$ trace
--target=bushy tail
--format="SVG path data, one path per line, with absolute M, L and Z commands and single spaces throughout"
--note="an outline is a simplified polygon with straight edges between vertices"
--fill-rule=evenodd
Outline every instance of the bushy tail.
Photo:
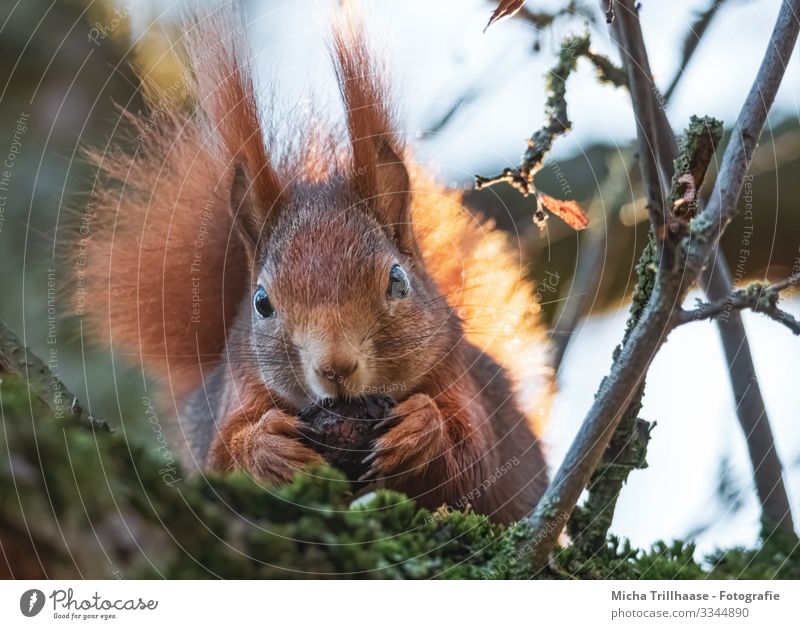
M 428 269 L 443 294 L 462 319 L 467 338 L 507 369 L 513 381 L 519 402 L 532 423 L 536 434 L 540 434 L 549 414 L 553 390 L 551 360 L 547 338 L 539 318 L 539 307 L 535 300 L 534 284 L 526 278 L 520 250 L 514 248 L 508 236 L 489 221 L 464 207 L 460 191 L 444 188 L 433 181 L 421 170 L 417 169 L 413 176 L 413 218 L 417 237 Z
M 78 250 L 77 307 L 95 328 L 95 335 L 160 377 L 168 379 L 174 394 L 181 396 L 200 384 L 204 372 L 223 352 L 225 333 L 247 288 L 247 257 L 233 229 L 229 205 L 231 184 L 236 164 L 253 174 L 254 193 L 263 207 L 270 207 L 280 193 L 277 175 L 268 158 L 243 46 L 246 38 L 240 17 L 226 9 L 189 21 L 185 32 L 186 68 L 175 85 L 166 91 L 154 89 L 142 76 L 147 104 L 144 114 L 122 114 L 125 131 L 124 149 L 115 141 L 104 151 L 92 151 L 89 156 L 99 171 L 86 219 L 82 220 Z

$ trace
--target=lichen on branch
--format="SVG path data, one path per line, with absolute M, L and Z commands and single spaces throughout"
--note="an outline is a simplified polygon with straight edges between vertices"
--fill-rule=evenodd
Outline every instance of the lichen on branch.
M 754 312 L 763 314 L 784 325 L 796 335 L 800 335 L 800 322 L 794 316 L 778 307 L 781 291 L 800 285 L 800 274 L 796 274 L 784 280 L 773 284 L 762 282 L 753 282 L 744 288 L 732 291 L 727 297 L 713 302 L 705 302 L 697 299 L 697 308 L 680 312 L 679 324 L 695 321 L 715 319 L 723 317 L 728 313 L 734 310 L 750 309 Z
M 587 558 L 599 552 L 605 543 L 615 510 L 617 499 L 631 471 L 647 467 L 646 454 L 651 432 L 656 425 L 639 417 L 646 385 L 644 380 L 637 388 L 605 450 L 600 463 L 594 472 L 588 486 L 588 496 L 584 505 L 576 508 L 569 523 L 569 529 L 574 542 L 575 552 Z M 679 143 L 680 152 L 675 162 L 675 171 L 668 205 L 673 208 L 682 201 L 685 211 L 675 223 L 671 238 L 684 237 L 686 232 L 685 222 L 695 214 L 690 209 L 696 208 L 698 190 L 702 185 L 715 149 L 722 135 L 722 123 L 714 118 L 693 116 Z M 618 361 L 625 346 L 651 300 L 658 281 L 659 265 L 659 252 L 652 230 L 636 266 L 637 280 L 633 293 L 625 334 L 621 343 L 614 351 L 613 360 Z M 684 185 L 685 176 L 692 178 L 691 190 Z M 601 385 L 600 392 L 608 384 L 604 381 Z
M 544 167 L 545 160 L 557 138 L 571 130 L 572 124 L 568 115 L 566 96 L 566 81 L 577 67 L 578 58 L 584 57 L 596 66 L 599 80 L 617 85 L 624 85 L 624 72 L 605 57 L 590 50 L 590 38 L 588 34 L 567 37 L 563 40 L 554 66 L 547 73 L 545 79 L 545 89 L 547 96 L 545 104 L 545 124 L 535 131 L 529 139 L 520 164 L 517 168 L 506 168 L 499 174 L 491 177 L 475 176 L 475 189 L 480 190 L 501 183 L 509 184 L 524 196 L 537 195 L 537 207 L 533 218 L 540 226 L 546 218 L 545 209 L 557 214 L 574 228 L 581 229 L 588 224 L 588 220 L 573 220 L 569 217 L 575 214 L 575 206 L 571 206 L 568 215 L 559 214 L 560 205 L 545 202 L 537 192 L 534 182 L 535 175 Z

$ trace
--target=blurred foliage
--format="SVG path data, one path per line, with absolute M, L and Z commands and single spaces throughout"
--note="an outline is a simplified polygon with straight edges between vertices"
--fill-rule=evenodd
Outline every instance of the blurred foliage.
M 694 546 L 680 542 L 658 543 L 645 552 L 611 536 L 606 547 L 586 560 L 574 547 L 559 549 L 547 571 L 535 573 L 526 561 L 527 548 L 535 536 L 526 521 L 507 527 L 490 523 L 485 516 L 444 509 L 431 513 L 400 494 L 383 490 L 352 505 L 349 485 L 342 474 L 326 467 L 299 474 L 291 486 L 267 488 L 240 474 L 188 477 L 152 451 L 117 433 L 97 433 L 82 425 L 59 425 L 44 405 L 30 395 L 26 383 L 7 375 L 0 385 L 0 410 L 5 448 L 0 449 L 0 541 L 11 571 L 0 562 L 0 577 L 127 578 L 291 578 L 339 576 L 366 578 L 459 578 L 480 579 L 533 578 L 800 578 L 800 548 L 775 538 L 756 549 L 738 549 L 717 553 L 701 564 L 694 559 Z
M 0 264 L 5 268 L 0 316 L 38 355 L 49 357 L 51 348 L 57 350 L 52 367 L 89 407 L 123 421 L 121 409 L 137 398 L 143 382 L 122 363 L 110 369 L 111 357 L 106 351 L 84 345 L 79 321 L 72 317 L 66 297 L 71 289 L 71 267 L 63 262 L 74 227 L 91 191 L 94 174 L 81 153 L 86 146 L 105 147 L 119 120 L 118 106 L 137 111 L 142 105 L 137 91 L 138 81 L 123 57 L 127 46 L 129 29 L 127 20 L 114 24 L 111 3 L 64 0 L 55 1 L 0 2 L 0 24 L 5 24 L 0 42 L 0 156 L 12 145 L 20 114 L 27 114 L 27 130 L 20 136 L 19 152 L 10 176 L 4 219 L 0 226 Z M 97 34 L 101 26 L 107 29 L 105 38 Z

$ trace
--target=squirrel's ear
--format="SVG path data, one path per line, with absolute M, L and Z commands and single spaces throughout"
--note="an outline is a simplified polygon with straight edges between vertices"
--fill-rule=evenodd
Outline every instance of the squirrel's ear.
M 374 203 L 376 217 L 404 254 L 413 255 L 416 250 L 410 213 L 411 187 L 409 174 L 402 158 L 386 140 L 380 140 L 377 148 L 376 163 L 376 196 Z
M 401 154 L 394 139 L 393 111 L 389 104 L 389 89 L 383 84 L 388 71 L 371 57 L 363 32 L 363 21 L 355 3 L 343 2 L 334 14 L 332 46 L 331 50 L 345 112 L 352 153 L 352 163 L 356 176 L 358 193 L 368 200 L 376 218 L 404 254 L 417 256 L 410 220 L 410 178 Z
M 249 257 L 254 260 L 256 256 L 258 244 L 263 226 L 257 217 L 258 213 L 254 201 L 254 194 L 251 188 L 251 181 L 243 166 L 239 164 L 235 168 L 231 187 L 230 200 L 230 209 L 233 219 L 232 226 L 238 235 Z

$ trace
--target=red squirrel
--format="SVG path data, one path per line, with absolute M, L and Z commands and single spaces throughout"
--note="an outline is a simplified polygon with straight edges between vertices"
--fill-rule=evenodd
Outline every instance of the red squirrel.
M 546 465 L 538 435 L 551 399 L 546 340 L 538 322 L 533 290 L 519 264 L 519 254 L 494 225 L 465 211 L 459 192 L 440 186 L 414 162 L 398 131 L 386 72 L 368 49 L 361 18 L 351 9 L 339 8 L 332 25 L 331 55 L 345 111 L 345 125 L 306 119 L 276 120 L 258 105 L 249 66 L 243 17 L 229 8 L 189 21 L 181 40 L 185 51 L 182 84 L 191 105 L 180 104 L 144 80 L 147 110 L 123 115 L 130 147 L 92 153 L 98 171 L 89 236 L 82 240 L 81 302 L 96 336 L 161 378 L 164 400 L 175 408 L 188 445 L 188 459 L 204 470 L 243 470 L 268 483 L 288 483 L 295 473 L 322 459 L 304 439 L 297 412 L 311 404 L 381 392 L 395 400 L 392 425 L 373 442 L 368 479 L 403 492 L 427 508 L 467 505 L 501 523 L 521 519 L 532 510 L 547 484 Z

